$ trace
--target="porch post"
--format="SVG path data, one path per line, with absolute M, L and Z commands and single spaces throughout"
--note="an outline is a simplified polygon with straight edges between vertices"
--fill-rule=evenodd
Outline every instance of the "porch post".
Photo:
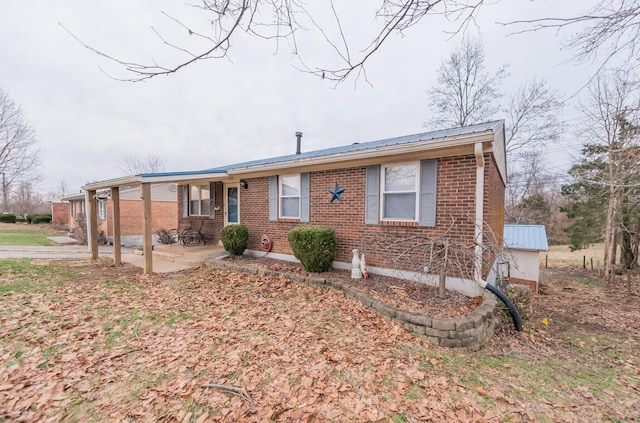
M 88 190 L 85 195 L 86 211 L 87 229 L 88 243 L 90 247 L 92 261 L 98 259 L 98 239 L 97 216 L 97 205 L 96 190 Z
M 149 183 L 143 183 L 141 186 L 141 196 L 143 203 L 143 255 L 145 260 L 144 269 L 144 274 L 153 274 L 152 255 L 152 237 L 151 214 L 151 191 Z
M 121 243 L 120 220 L 119 195 L 119 187 L 111 187 L 111 197 L 113 204 L 113 213 L 112 217 L 113 227 L 113 234 L 114 256 L 114 264 L 117 265 L 121 264 Z

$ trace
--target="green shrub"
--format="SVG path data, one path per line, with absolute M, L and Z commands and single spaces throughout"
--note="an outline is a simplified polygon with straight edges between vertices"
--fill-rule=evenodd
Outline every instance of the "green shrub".
M 31 223 L 35 224 L 42 223 L 51 223 L 52 217 L 50 214 L 40 214 L 38 215 L 33 215 L 31 221 Z
M 334 230 L 330 228 L 319 226 L 301 226 L 291 230 L 288 234 L 288 240 L 293 250 L 295 256 L 302 264 L 307 271 L 312 272 L 323 272 L 329 270 L 332 266 L 335 255 L 336 243 Z
M 26 223 L 26 218 L 16 218 L 16 223 Z
M 247 248 L 249 235 L 248 230 L 244 225 L 238 224 L 232 224 L 224 227 L 221 232 L 221 239 L 225 250 L 232 254 L 237 256 L 242 255 L 246 248 Z
M 7 223 L 16 223 L 16 218 L 15 214 L 0 214 L 0 222 Z
M 25 214 L 25 219 L 28 224 L 46 223 L 50 223 L 52 219 L 51 214 L 27 214 L 26 216 Z

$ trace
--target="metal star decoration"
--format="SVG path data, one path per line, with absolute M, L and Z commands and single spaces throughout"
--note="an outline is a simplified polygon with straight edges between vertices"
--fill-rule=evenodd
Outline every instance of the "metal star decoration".
M 328 193 L 332 194 L 332 196 L 330 202 L 331 203 L 336 199 L 341 202 L 342 200 L 341 195 L 345 190 L 346 189 L 339 188 L 338 184 L 336 181 L 334 189 L 332 189 L 328 190 Z

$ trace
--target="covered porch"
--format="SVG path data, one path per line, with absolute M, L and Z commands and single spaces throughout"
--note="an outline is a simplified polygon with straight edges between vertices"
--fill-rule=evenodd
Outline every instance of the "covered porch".
M 142 215 L 140 221 L 142 237 L 142 249 L 140 258 L 128 259 L 143 268 L 144 274 L 152 274 L 154 270 L 154 262 L 161 262 L 166 267 L 165 262 L 179 262 L 191 263 L 195 265 L 224 252 L 218 242 L 207 242 L 202 245 L 167 245 L 153 246 L 153 216 L 151 194 L 151 187 L 155 184 L 174 183 L 185 188 L 190 185 L 203 186 L 218 182 L 231 183 L 238 183 L 235 178 L 222 171 L 208 171 L 202 171 L 144 174 L 91 183 L 84 185 L 87 222 L 88 247 L 92 259 L 99 259 L 98 234 L 97 192 L 101 190 L 109 189 L 113 206 L 111 217 L 113 229 L 113 262 L 117 265 L 123 262 L 121 229 L 122 223 L 120 204 L 120 191 L 124 188 L 138 187 L 142 203 Z M 188 200 L 185 195 L 180 196 L 176 207 L 189 207 Z M 180 223 L 180 216 L 174 227 L 165 229 L 179 229 Z

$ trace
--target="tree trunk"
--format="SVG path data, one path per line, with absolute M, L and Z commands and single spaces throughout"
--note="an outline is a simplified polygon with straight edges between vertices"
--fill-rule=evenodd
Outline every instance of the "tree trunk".
M 605 276 L 609 281 L 613 281 L 613 271 L 612 262 L 615 263 L 615 230 L 614 219 L 616 212 L 616 204 L 617 198 L 614 186 L 612 182 L 609 187 L 609 202 L 606 215 L 605 238 L 605 254 L 604 259 L 605 269 Z
M 444 247 L 444 255 L 443 266 L 442 270 L 440 274 L 439 285 L 439 297 L 443 299 L 446 295 L 446 273 L 447 269 L 448 249 L 448 242 L 445 242 Z

